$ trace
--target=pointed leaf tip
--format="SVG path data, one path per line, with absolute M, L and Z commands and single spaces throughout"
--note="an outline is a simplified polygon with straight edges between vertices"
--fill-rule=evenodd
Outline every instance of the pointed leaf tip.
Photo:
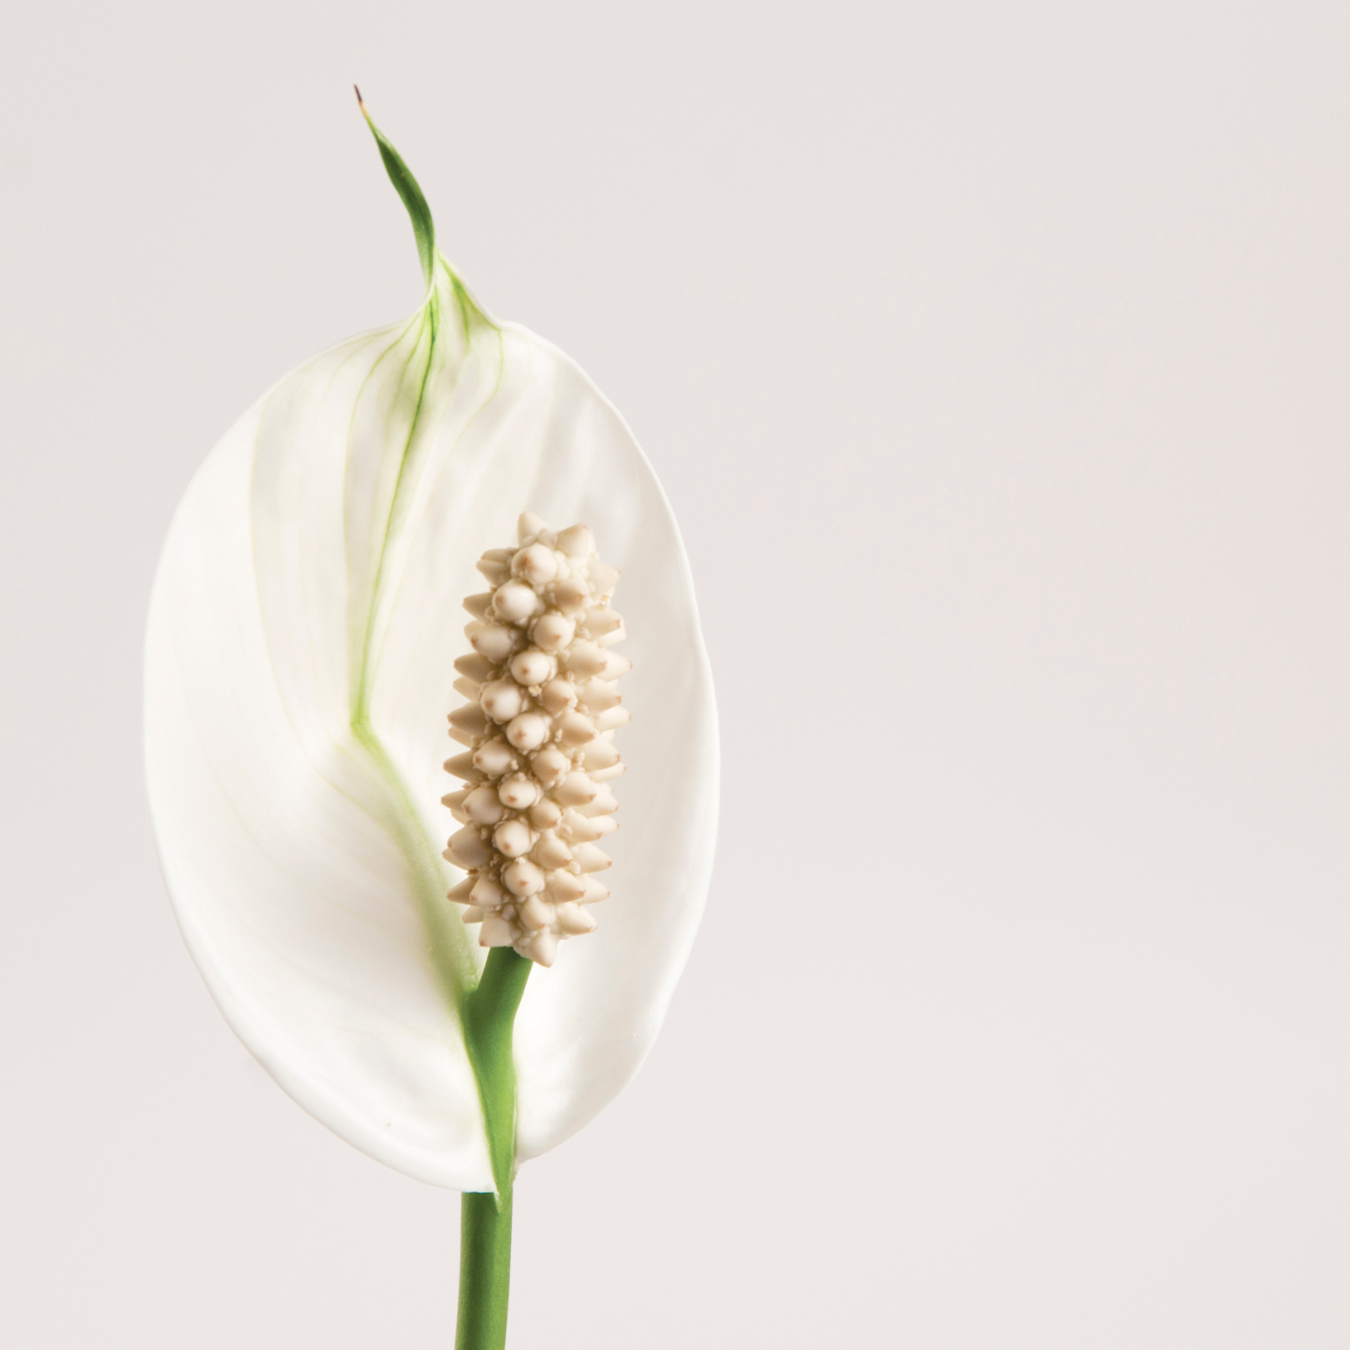
M 388 176 L 408 212 L 416 241 L 424 282 L 429 288 L 432 284 L 435 254 L 435 236 L 433 219 L 427 202 L 415 178 L 394 146 L 375 124 L 367 109 L 358 86 L 354 85 L 358 105 L 375 139 Z

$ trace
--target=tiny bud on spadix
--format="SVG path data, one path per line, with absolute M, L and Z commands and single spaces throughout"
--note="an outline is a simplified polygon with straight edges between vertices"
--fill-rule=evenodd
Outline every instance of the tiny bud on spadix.
M 604 712 L 617 705 L 621 701 L 616 687 L 613 683 L 597 679 L 592 679 L 585 682 L 578 691 L 579 700 L 592 712 Z
M 493 592 L 486 592 L 468 596 L 463 602 L 464 609 L 477 619 L 486 621 L 493 598 Z
M 597 559 L 589 568 L 589 578 L 596 593 L 608 596 L 613 590 L 618 581 L 620 575 L 618 569 Z
M 568 839 L 577 842 L 591 842 L 618 827 L 611 817 L 600 816 L 590 820 L 574 811 L 568 811 L 563 820 L 563 828 Z
M 494 824 L 502 818 L 505 810 L 496 793 L 490 787 L 480 786 L 467 794 L 464 803 L 464 809 L 472 821 L 479 824 L 489 825 Z
M 479 829 L 473 826 L 466 826 L 450 838 L 446 852 L 448 859 L 466 870 L 470 871 L 484 867 L 491 861 L 492 851 L 482 837 Z
M 489 724 L 487 715 L 482 708 L 475 704 L 467 704 L 449 714 L 450 725 L 460 734 L 455 737 L 464 744 L 472 746 L 486 731 Z
M 593 799 L 577 808 L 581 815 L 591 817 L 611 814 L 619 808 L 617 799 L 607 786 L 601 783 L 597 794 Z
M 551 895 L 559 902 L 579 901 L 585 894 L 585 884 L 580 876 L 565 870 L 557 870 L 549 875 L 548 889 Z
M 569 750 L 578 747 L 583 746 L 595 739 L 597 733 L 594 724 L 582 713 L 569 711 L 557 719 L 558 739 L 560 745 Z
M 536 828 L 542 830 L 556 829 L 562 822 L 563 818 L 562 810 L 558 804 L 547 798 L 533 804 L 529 811 L 529 818 L 532 825 Z
M 542 605 L 533 588 L 526 583 L 508 583 L 497 589 L 492 598 L 492 608 L 503 621 L 514 623 L 523 621 L 542 609 Z
M 518 522 L 519 549 L 490 550 L 478 565 L 495 588 L 463 602 L 476 620 L 466 630 L 476 652 L 455 662 L 468 684 L 462 691 L 471 701 L 449 715 L 453 735 L 471 746 L 470 754 L 448 762 L 447 769 L 480 784 L 444 799 L 466 827 L 451 837 L 446 856 L 470 873 L 448 896 L 466 907 L 465 923 L 481 922 L 478 941 L 484 946 L 512 945 L 524 957 L 551 966 L 560 939 L 593 931 L 596 920 L 580 907 L 609 895 L 590 875 L 612 865 L 593 841 L 613 831 L 617 801 L 603 782 L 624 768 L 611 737 L 628 719 L 614 681 L 629 665 L 607 649 L 624 636 L 623 620 L 607 603 L 619 573 L 596 557 L 594 535 L 582 524 L 554 533 L 540 517 L 526 511 Z
M 582 934 L 593 931 L 597 925 L 594 916 L 574 903 L 570 902 L 555 906 L 556 921 L 561 932 L 566 935 Z
M 580 523 L 559 532 L 556 539 L 557 547 L 566 555 L 583 563 L 589 561 L 595 550 L 595 540 L 588 527 Z
M 610 894 L 609 890 L 590 875 L 584 875 L 579 878 L 582 884 L 583 890 L 580 903 L 585 904 L 597 903 L 608 898 Z
M 480 685 L 484 683 L 490 676 L 494 668 L 491 663 L 478 653 L 474 652 L 457 658 L 454 663 L 454 668 L 467 678 Z
M 540 702 L 550 714 L 557 715 L 574 706 L 578 699 L 576 687 L 569 680 L 555 679 L 543 686 L 540 693 Z
M 508 562 L 500 558 L 492 557 L 486 554 L 477 563 L 478 569 L 490 583 L 495 585 L 503 581 L 508 574 Z M 505 551 L 495 549 L 492 553 L 500 553 Z
M 506 738 L 514 748 L 525 753 L 531 752 L 545 743 L 549 736 L 551 728 L 549 719 L 537 712 L 525 712 L 512 719 L 506 730 Z
M 512 627 L 496 624 L 484 626 L 479 625 L 471 637 L 471 642 L 477 652 L 494 665 L 505 661 L 520 644 L 520 635 Z
M 586 580 L 576 576 L 571 576 L 560 581 L 551 588 L 550 597 L 554 606 L 564 614 L 570 616 L 575 615 L 585 608 L 592 596 L 591 588 Z
M 529 687 L 540 686 L 552 676 L 557 664 L 553 657 L 537 649 L 529 649 L 515 656 L 510 663 L 510 672 L 512 679 L 522 686 Z
M 571 759 L 554 744 L 542 749 L 531 758 L 530 766 L 533 774 L 545 790 L 551 790 L 563 780 L 571 766 Z
M 538 801 L 540 794 L 540 785 L 529 775 L 516 774 L 502 780 L 498 788 L 498 796 L 501 803 L 506 807 L 519 811 L 531 806 Z
M 564 842 L 555 835 L 550 834 L 542 836 L 532 850 L 532 856 L 541 867 L 551 871 L 568 866 L 573 860 L 573 853 Z
M 560 613 L 552 611 L 543 615 L 532 627 L 530 635 L 537 646 L 545 652 L 557 654 L 564 653 L 574 637 L 575 627 L 573 622 Z
M 517 764 L 517 758 L 510 747 L 499 736 L 479 745 L 473 752 L 472 759 L 474 767 L 490 780 L 498 778 Z
M 533 544 L 516 553 L 511 563 L 512 572 L 532 586 L 541 587 L 553 580 L 558 574 L 559 564 L 554 551 L 541 544 Z
M 520 686 L 511 680 L 496 680 L 482 687 L 479 698 L 483 711 L 496 722 L 507 723 L 520 714 L 525 704 L 525 698 Z
M 601 713 L 594 718 L 594 724 L 599 732 L 606 732 L 627 725 L 631 718 L 630 712 L 622 706 L 615 706 Z
M 518 539 L 521 545 L 527 545 L 538 535 L 548 528 L 542 518 L 530 511 L 524 511 L 518 519 L 517 529 Z M 490 550 L 489 554 L 511 556 L 513 550 Z
M 606 770 L 618 764 L 619 756 L 612 742 L 607 740 L 593 740 L 582 752 L 582 762 L 585 768 L 593 774 L 599 770 Z
M 564 806 L 578 806 L 587 804 L 595 800 L 599 790 L 598 786 L 585 772 L 575 771 L 568 774 L 564 779 L 553 791 L 554 799 Z
M 509 858 L 517 858 L 529 852 L 534 842 L 533 833 L 525 822 L 518 818 L 512 818 L 499 824 L 493 834 L 492 841 L 497 851 Z
M 477 767 L 474 762 L 474 754 L 472 750 L 445 760 L 443 767 L 449 773 L 467 782 L 474 783 L 482 781 L 484 774 Z
M 574 851 L 574 859 L 583 874 L 605 870 L 612 865 L 612 860 L 592 843 L 578 843 Z

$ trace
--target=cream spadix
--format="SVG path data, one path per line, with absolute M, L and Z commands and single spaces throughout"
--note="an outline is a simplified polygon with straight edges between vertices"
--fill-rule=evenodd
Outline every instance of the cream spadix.
M 577 708 L 580 693 L 566 673 L 584 664 L 587 676 L 610 675 L 611 712 L 622 711 L 613 682 L 630 667 L 623 658 L 596 662 L 584 654 L 625 635 L 624 623 L 609 604 L 619 572 L 597 558 L 592 533 L 581 524 L 556 533 L 528 510 L 518 520 L 518 548 L 489 550 L 479 562 L 479 571 L 503 578 L 493 592 L 467 597 L 463 605 L 475 619 L 464 630 L 479 650 L 455 663 L 470 685 L 471 702 L 449 714 L 452 737 L 469 744 L 475 753 L 467 764 L 457 757 L 447 762 L 446 770 L 476 786 L 441 799 L 464 827 L 449 839 L 444 856 L 470 873 L 447 897 L 464 905 L 463 923 L 478 924 L 481 947 L 512 946 L 521 956 L 551 967 L 560 940 L 594 931 L 597 921 L 583 906 L 609 897 L 607 888 L 575 878 L 609 868 L 612 859 L 590 842 L 618 826 L 611 814 L 581 815 L 568 808 L 597 802 L 600 782 L 619 776 L 625 767 L 612 741 L 620 719 L 603 730 Z M 506 653 L 494 662 L 480 644 L 490 614 L 517 634 L 494 645 Z M 556 624 L 563 607 L 579 612 L 579 620 Z M 555 646 L 554 636 L 567 632 L 567 645 Z M 550 650 L 536 646 L 536 634 L 542 634 Z M 514 756 L 495 744 L 504 737 Z
M 412 217 L 428 291 L 408 320 L 335 346 L 282 380 L 214 448 L 189 486 L 169 531 L 152 595 L 146 658 L 146 753 L 151 804 L 164 870 L 183 934 L 215 999 L 239 1035 L 295 1100 L 352 1143 L 415 1178 L 476 1192 L 499 1185 L 462 1018 L 485 959 L 474 933 L 545 960 L 559 939 L 587 931 L 607 857 L 624 888 L 595 933 L 557 948 L 553 966 L 530 977 L 515 1024 L 516 1154 L 523 1161 L 556 1145 L 591 1119 L 632 1077 L 655 1037 L 702 912 L 715 832 L 717 751 L 713 698 L 684 551 L 666 498 L 623 420 L 570 359 L 526 329 L 490 318 L 435 247 L 430 215 L 412 177 L 381 140 L 381 152 Z M 522 509 L 575 527 L 502 549 Z M 620 725 L 628 771 L 622 781 L 625 829 L 613 833 L 617 760 L 606 749 Z M 447 714 L 458 741 L 448 766 L 464 783 L 444 806 Z M 622 570 L 625 623 L 604 602 Z M 634 669 L 618 701 L 619 638 Z M 475 634 L 464 637 L 462 602 L 471 595 Z

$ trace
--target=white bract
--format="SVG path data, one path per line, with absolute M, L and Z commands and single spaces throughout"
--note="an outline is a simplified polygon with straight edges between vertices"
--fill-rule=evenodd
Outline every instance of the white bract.
M 472 655 L 459 605 L 475 587 L 475 562 L 509 536 L 523 509 L 553 521 L 586 521 L 622 574 L 634 674 L 626 682 L 624 831 L 605 838 L 624 894 L 593 935 L 553 950 L 552 937 L 590 926 L 587 910 L 495 913 L 476 896 L 470 920 L 482 915 L 484 941 L 503 939 L 551 966 L 530 978 L 515 1026 L 520 1159 L 556 1146 L 592 1118 L 631 1078 L 653 1042 L 700 919 L 713 852 L 716 813 L 716 715 L 688 568 L 673 516 L 649 465 L 613 408 L 567 356 L 519 326 L 490 321 L 437 254 L 427 301 L 406 323 L 355 338 L 315 358 L 272 389 L 211 451 L 174 517 L 152 594 L 145 697 L 147 777 L 162 861 L 183 935 L 225 1017 L 282 1086 L 345 1139 L 411 1176 L 465 1190 L 493 1190 L 480 1098 L 461 1034 L 456 1000 L 474 985 L 484 954 L 448 896 L 464 875 L 440 858 L 468 799 L 443 805 L 446 719 L 473 678 L 478 704 L 518 762 L 559 732 L 558 715 L 542 704 L 558 653 L 610 678 L 604 573 L 590 572 L 586 614 L 552 602 L 491 692 L 477 678 L 459 676 L 456 659 Z M 512 577 L 494 578 L 494 623 L 521 633 L 561 557 L 575 557 L 561 540 L 513 551 Z M 527 816 L 536 779 L 504 763 L 495 780 L 499 805 Z M 558 870 L 590 877 L 585 827 L 556 828 Z M 608 742 L 594 737 L 566 749 L 607 794 Z M 506 836 L 495 846 L 505 855 L 525 841 Z
M 488 550 L 476 565 L 494 587 L 463 601 L 474 618 L 465 631 L 475 650 L 454 663 L 463 676 L 454 687 L 471 701 L 449 715 L 451 736 L 471 749 L 445 763 L 446 770 L 470 785 L 442 799 L 463 827 L 450 838 L 444 857 L 470 873 L 447 897 L 466 906 L 462 921 L 479 924 L 480 946 L 507 946 L 542 965 L 552 966 L 560 939 L 593 932 L 597 923 L 585 907 L 607 898 L 610 892 L 591 875 L 610 867 L 612 859 L 593 842 L 616 831 L 618 802 L 607 784 L 626 770 L 614 743 L 615 732 L 631 720 L 616 685 L 632 664 L 608 649 L 626 636 L 623 620 L 609 604 L 619 571 L 596 557 L 592 532 L 580 523 L 557 534 L 531 511 L 520 516 L 517 548 Z

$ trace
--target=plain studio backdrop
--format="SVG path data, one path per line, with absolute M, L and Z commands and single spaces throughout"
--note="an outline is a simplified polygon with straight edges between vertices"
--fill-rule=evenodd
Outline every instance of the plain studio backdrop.
M 446 250 L 493 313 L 523 322 L 577 358 L 628 418 L 669 491 L 691 555 L 719 692 L 725 764 L 721 845 L 705 922 L 661 1040 L 633 1086 L 581 1136 L 524 1170 L 518 1189 L 512 1347 L 917 1347 L 921 1350 L 1344 1347 L 1350 1340 L 1347 846 L 1350 12 L 1334 3 L 847 4 L 88 3 L 9 6 L 0 36 L 3 713 L 3 1205 L 0 1343 L 16 1347 L 441 1347 L 451 1342 L 459 1201 L 364 1158 L 293 1106 L 228 1031 L 181 944 L 159 874 L 141 781 L 139 687 L 146 594 L 171 511 L 210 445 L 277 377 L 337 339 L 404 316 L 421 298 L 413 238 L 350 94 L 353 79 L 425 185 Z

